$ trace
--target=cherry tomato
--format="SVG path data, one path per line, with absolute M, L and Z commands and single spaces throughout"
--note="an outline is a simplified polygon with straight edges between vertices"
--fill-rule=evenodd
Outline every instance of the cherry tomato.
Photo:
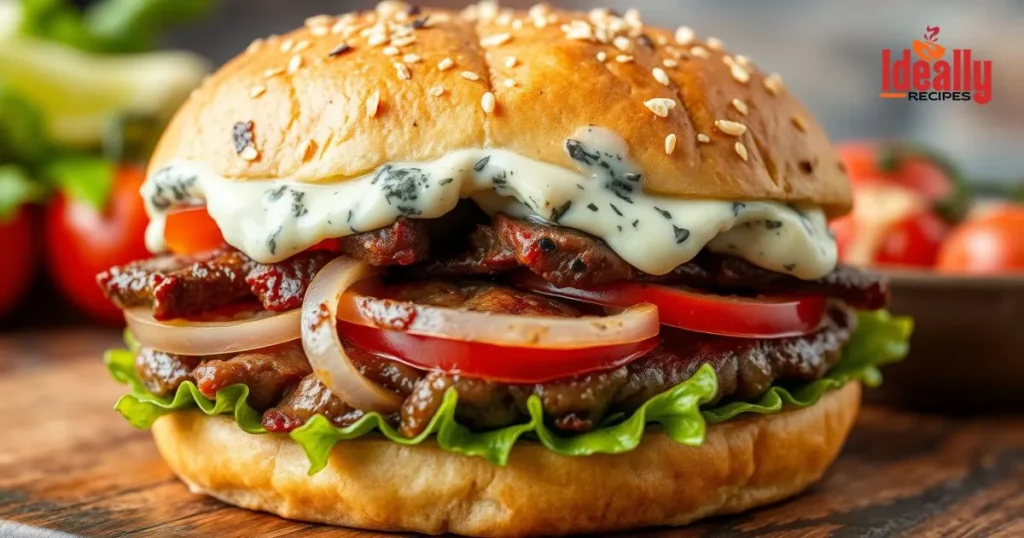
M 920 158 L 903 160 L 890 174 L 896 176 L 901 184 L 919 193 L 932 202 L 938 202 L 954 194 L 955 186 L 952 181 L 940 167 L 933 163 Z
M 899 221 L 888 230 L 876 254 L 875 261 L 881 265 L 896 265 L 926 267 L 934 267 L 943 241 L 949 230 L 949 225 L 940 217 L 932 211 L 922 211 L 913 214 Z
M 835 235 L 840 261 L 854 265 L 869 266 L 879 264 L 930 267 L 934 265 L 938 250 L 949 228 L 945 220 L 932 209 L 926 198 L 917 191 L 895 183 L 870 180 L 855 187 L 853 213 L 831 221 L 830 228 Z
M 507 383 L 538 383 L 616 368 L 647 354 L 658 345 L 658 337 L 631 343 L 571 350 L 504 346 L 418 335 L 396 330 L 381 329 L 340 321 L 338 325 L 339 334 L 362 350 L 421 369 L 436 370 Z
M 868 185 L 886 185 L 903 187 L 917 194 L 941 216 L 949 222 L 956 222 L 963 218 L 968 206 L 969 195 L 958 170 L 942 155 L 916 145 L 896 142 L 860 142 L 842 143 L 838 148 L 840 157 L 846 168 L 855 192 Z
M 690 292 L 679 288 L 661 285 L 637 283 L 618 283 L 587 289 L 557 287 L 536 275 L 524 274 L 518 277 L 517 284 L 532 291 L 607 306 L 627 306 L 645 302 L 658 306 L 658 317 L 661 324 L 696 332 L 744 338 L 780 338 L 807 334 L 819 328 L 825 314 L 826 300 L 822 297 L 780 298 L 761 298 L 755 299 Z
M 991 212 L 969 220 L 956 227 L 939 252 L 937 269 L 944 272 L 983 274 L 1018 272 L 1024 271 L 1024 206 L 1016 205 L 996 209 Z
M 0 250 L 3 254 L 4 261 L 0 266 L 0 316 L 7 314 L 16 306 L 23 297 L 33 279 L 35 260 L 32 236 L 31 215 L 27 207 L 21 207 L 10 220 L 0 223 Z
M 930 203 L 937 203 L 954 195 L 957 189 L 954 171 L 937 162 L 940 157 L 934 156 L 929 157 L 926 152 L 903 147 L 897 144 L 859 141 L 843 143 L 838 146 L 839 155 L 855 188 L 860 184 L 880 181 L 898 184 L 914 191 L 926 198 Z
M 223 246 L 225 242 L 222 234 L 217 224 L 204 207 L 199 206 L 174 210 L 167 214 L 164 237 L 168 249 L 176 254 L 185 255 L 195 254 L 209 251 Z
M 69 199 L 66 195 L 58 194 L 46 211 L 46 247 L 50 271 L 57 286 L 69 301 L 96 320 L 113 324 L 124 323 L 120 311 L 104 297 L 95 281 L 95 275 L 111 267 L 149 256 L 144 243 L 144 233 L 148 221 L 139 191 L 145 177 L 143 170 L 133 167 L 122 167 L 117 172 L 110 198 L 104 211 L 100 212 L 87 203 Z

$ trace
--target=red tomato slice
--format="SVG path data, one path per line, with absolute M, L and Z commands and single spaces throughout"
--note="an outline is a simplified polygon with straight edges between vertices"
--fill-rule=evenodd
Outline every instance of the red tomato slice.
M 446 339 L 431 336 L 417 335 L 401 331 L 373 328 L 342 321 L 338 321 L 339 334 L 362 350 L 421 369 L 436 370 L 507 383 L 540 383 L 619 367 L 647 354 L 658 345 L 658 336 L 632 343 L 577 349 L 555 349 L 531 347 L 514 347 Z
M 523 274 L 517 280 L 517 284 L 532 291 L 602 305 L 623 307 L 643 302 L 654 303 L 658 308 L 659 320 L 661 324 L 696 332 L 743 338 L 779 338 L 797 336 L 813 332 L 819 328 L 826 312 L 826 299 L 822 297 L 776 298 L 747 298 L 697 293 L 663 285 L 636 283 L 623 283 L 600 286 L 589 289 L 560 288 L 533 274 Z
M 204 205 L 173 210 L 167 214 L 164 236 L 167 247 L 171 252 L 181 255 L 188 255 L 206 252 L 222 247 L 226 242 L 216 222 L 208 213 Z M 340 251 L 340 239 L 325 239 L 308 250 L 323 250 L 335 252 Z
M 225 241 L 218 225 L 203 206 L 199 206 L 173 210 L 167 214 L 164 235 L 165 242 L 169 250 L 180 255 L 188 255 L 211 251 L 224 245 Z

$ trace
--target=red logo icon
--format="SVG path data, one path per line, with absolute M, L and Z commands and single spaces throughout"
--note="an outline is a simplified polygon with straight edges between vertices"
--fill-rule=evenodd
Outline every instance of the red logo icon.
M 992 66 L 990 60 L 977 60 L 972 58 L 972 49 L 953 48 L 947 58 L 947 48 L 938 42 L 939 26 L 927 26 L 921 39 L 912 40 L 912 49 L 903 49 L 896 57 L 892 49 L 883 49 L 881 54 L 882 70 L 880 98 L 898 98 L 916 101 L 973 101 L 982 105 L 990 102 L 992 95 Z

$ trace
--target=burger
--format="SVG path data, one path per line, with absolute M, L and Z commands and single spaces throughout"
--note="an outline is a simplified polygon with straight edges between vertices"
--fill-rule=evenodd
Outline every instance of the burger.
M 644 25 L 637 11 L 573 13 L 540 5 L 519 12 L 484 3 L 456 12 L 385 1 L 372 11 L 310 18 L 302 29 L 256 41 L 200 86 L 175 116 L 156 149 L 141 193 L 150 218 L 146 241 L 154 257 L 110 269 L 97 277 L 102 290 L 126 313 L 128 349 L 108 353 L 108 368 L 131 389 L 116 407 L 135 427 L 150 427 L 164 460 L 191 489 L 235 505 L 291 518 L 368 529 L 491 536 L 605 532 L 686 523 L 709 515 L 735 513 L 794 495 L 819 479 L 838 453 L 858 412 L 861 386 L 879 383 L 878 366 L 903 357 L 910 321 L 886 314 L 887 282 L 871 272 L 840 265 L 826 219 L 847 213 L 852 199 L 845 172 L 822 129 L 774 74 L 764 74 L 745 56 L 727 53 L 719 39 Z

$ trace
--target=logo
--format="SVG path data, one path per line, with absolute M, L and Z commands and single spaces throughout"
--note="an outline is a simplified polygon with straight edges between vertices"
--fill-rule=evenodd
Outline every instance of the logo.
M 983 105 L 989 103 L 992 97 L 992 66 L 990 60 L 977 60 L 972 58 L 972 49 L 948 49 L 937 41 L 941 29 L 937 26 L 927 26 L 921 39 L 912 40 L 912 49 L 904 49 L 897 53 L 890 49 L 883 49 L 881 53 L 882 85 L 879 97 L 906 99 L 912 101 L 971 101 Z

